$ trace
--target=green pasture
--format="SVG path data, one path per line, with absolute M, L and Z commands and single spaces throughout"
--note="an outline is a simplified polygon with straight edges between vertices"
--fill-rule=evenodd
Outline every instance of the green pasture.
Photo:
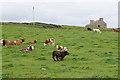
M 55 27 L 50 28 L 45 27 L 41 27 L 41 25 L 34 26 L 27 24 L 16 24 L 10 23 L 8 24 L 3 24 L 2 29 L 2 37 L 3 39 L 14 40 L 21 38 L 25 38 L 26 40 L 25 42 L 20 45 L 16 46 L 2 46 L 2 77 L 5 78 L 118 78 L 118 61 L 119 63 L 118 56 L 118 32 L 114 32 L 110 29 L 99 28 L 103 31 L 102 32 L 101 34 L 85 30 L 87 29 L 85 28 L 77 27 L 73 27 L 62 25 L 60 27 L 54 28 Z M 52 57 L 52 53 L 55 49 L 56 50 L 55 46 L 45 46 L 43 45 L 44 41 L 49 38 L 54 38 L 55 40 L 55 45 L 60 45 L 69 47 L 68 51 L 71 55 L 67 55 L 64 59 L 64 61 L 53 61 Z M 31 52 L 20 52 L 19 50 L 26 47 L 32 45 L 36 46 L 35 47 L 35 48 L 36 49 Z M 38 40 L 38 44 L 29 44 L 28 42 L 34 40 Z

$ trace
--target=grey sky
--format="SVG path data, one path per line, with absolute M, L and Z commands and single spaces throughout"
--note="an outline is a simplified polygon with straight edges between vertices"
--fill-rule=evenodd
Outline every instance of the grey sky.
M 19 0 L 14 1 L 14 0 L 10 2 L 11 1 L 6 0 L 5 2 L 5 0 L 1 2 L 1 9 L 3 10 L 0 10 L 2 14 L 1 13 L 2 18 L 0 18 L 0 21 L 11 21 L 24 22 L 28 22 L 33 20 L 33 12 L 32 8 L 34 4 L 35 10 L 35 21 L 50 23 L 59 24 L 67 25 L 84 26 L 90 22 L 88 21 L 92 19 L 94 20 L 98 19 L 102 17 L 103 17 L 108 24 L 108 28 L 117 27 L 118 27 L 118 0 L 110 0 L 102 1 L 104 0 L 98 1 L 93 0 L 89 1 L 85 0 L 70 0 L 62 1 L 64 0 L 59 1 L 51 0 L 48 2 L 48 0 L 38 0 L 40 1 L 35 0 L 27 1 L 22 1 L 24 0 L 18 1 Z

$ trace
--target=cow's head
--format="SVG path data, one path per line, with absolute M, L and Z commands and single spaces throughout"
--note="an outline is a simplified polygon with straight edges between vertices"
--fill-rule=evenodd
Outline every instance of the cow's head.
M 68 49 L 68 47 L 63 48 L 65 49 L 66 52 Z
M 64 51 L 65 54 L 68 55 L 69 55 L 69 52 L 68 51 Z
M 34 40 L 35 43 L 37 43 L 37 40 Z
M 1 45 L 3 43 L 3 39 L 1 39 L 0 41 Z
M 32 50 L 34 49 L 34 46 L 31 46 Z
M 23 41 L 22 42 L 26 41 L 24 40 L 26 39 L 19 39 Z

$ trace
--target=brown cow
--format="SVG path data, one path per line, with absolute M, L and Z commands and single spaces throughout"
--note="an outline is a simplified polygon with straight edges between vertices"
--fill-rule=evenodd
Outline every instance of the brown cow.
M 120 32 L 120 30 L 118 29 L 113 29 L 114 32 Z
M 27 43 L 33 44 L 37 43 L 37 40 L 34 40 Z
M 65 56 L 70 54 L 66 51 L 53 51 L 52 57 L 54 61 L 56 61 L 54 57 L 56 56 L 57 61 L 62 61 Z
M 16 45 L 16 42 L 11 40 L 0 40 L 0 42 L 3 46 L 10 45 Z
M 17 44 L 15 45 L 19 45 L 25 41 L 25 39 L 20 39 L 13 41 Z
M 54 46 L 55 42 L 54 44 L 55 40 L 50 38 L 51 39 L 47 39 L 44 43 L 44 46 L 50 43 L 52 43 L 52 46 Z

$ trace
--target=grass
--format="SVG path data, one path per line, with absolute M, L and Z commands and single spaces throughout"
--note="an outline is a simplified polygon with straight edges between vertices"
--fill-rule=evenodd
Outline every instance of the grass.
M 0 44 L 0 80 L 2 77 L 2 46 Z M 3 34 L 2 33 L 2 27 L 0 23 L 0 34 Z M 0 35 L 0 39 L 2 39 L 2 36 Z
M 101 34 L 93 32 L 87 31 L 86 32 L 86 28 L 66 26 L 60 26 L 63 28 L 44 28 L 39 26 L 35 26 L 24 24 L 15 24 L 9 23 L 11 24 L 3 25 L 2 30 L 3 31 L 2 35 L 3 39 L 15 40 L 21 38 L 26 38 L 26 41 L 22 44 L 18 46 L 2 46 L 3 50 L 2 53 L 2 67 L 3 72 L 2 74 L 3 78 L 118 78 L 118 63 L 119 61 L 117 60 L 118 56 L 118 33 L 116 32 L 111 31 L 111 29 L 106 29 L 100 28 L 103 30 Z M 70 55 L 66 56 L 63 61 L 57 62 L 59 61 L 53 61 L 52 57 L 52 53 L 55 49 L 56 50 L 55 46 L 43 46 L 43 42 L 49 38 L 54 38 L 55 40 L 55 45 L 59 45 L 68 46 Z M 25 47 L 35 45 L 35 49 L 31 52 L 21 52 L 18 50 Z M 38 44 L 28 44 L 27 42 L 31 41 L 33 40 L 38 40 Z

